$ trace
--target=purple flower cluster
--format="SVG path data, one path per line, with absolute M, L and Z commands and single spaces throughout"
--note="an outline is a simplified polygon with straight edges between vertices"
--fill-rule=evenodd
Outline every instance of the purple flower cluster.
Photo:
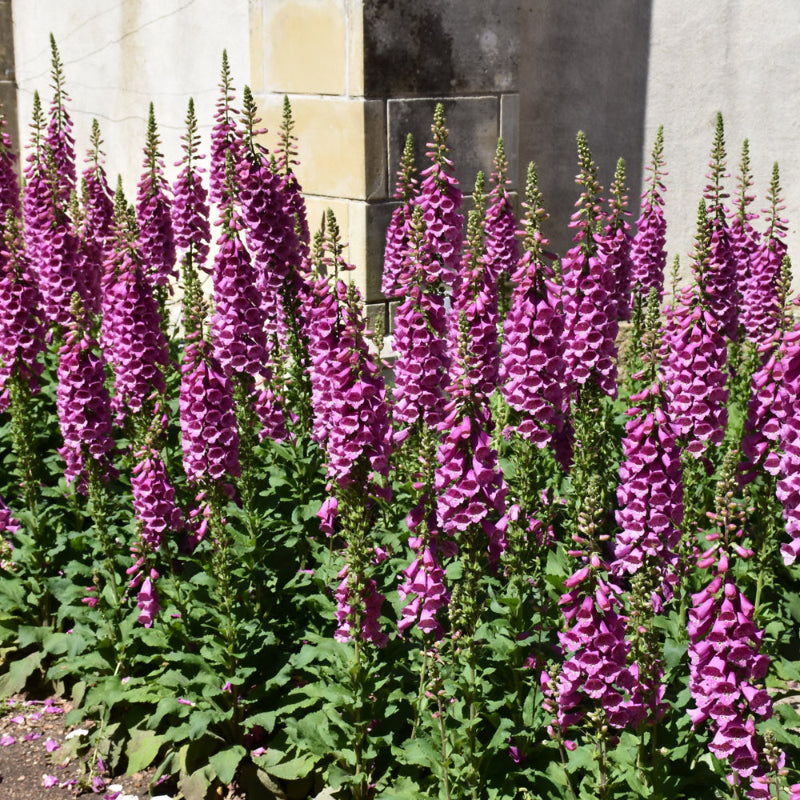
M 243 146 L 242 135 L 236 124 L 237 110 L 232 107 L 234 90 L 232 85 L 227 53 L 223 51 L 221 72 L 220 95 L 216 104 L 215 121 L 211 134 L 209 181 L 210 186 L 209 197 L 212 202 L 221 207 L 225 204 L 228 152 L 233 158 L 235 164 L 239 162 Z
M 727 573 L 727 558 L 723 553 L 717 568 L 717 573 L 705 589 L 693 595 L 688 624 L 690 669 L 690 689 L 695 706 L 689 713 L 694 727 L 709 719 L 714 736 L 708 747 L 717 758 L 727 761 L 740 778 L 750 778 L 759 768 L 759 755 L 755 727 L 756 719 L 772 716 L 772 702 L 766 690 L 755 685 L 768 673 L 769 656 L 759 654 L 763 632 L 756 627 L 753 618 L 754 607 L 737 588 Z
M 656 288 L 660 302 L 663 297 L 663 291 L 667 254 L 665 246 L 666 236 L 666 221 L 663 209 L 664 173 L 663 148 L 663 128 L 659 127 L 650 162 L 645 168 L 650 173 L 645 181 L 650 185 L 642 196 L 642 211 L 636 223 L 636 231 L 631 247 L 632 272 L 631 277 L 632 287 L 646 298 L 652 288 Z
M 405 438 L 413 425 L 418 422 L 430 428 L 437 428 L 444 418 L 446 401 L 446 388 L 450 363 L 447 347 L 447 315 L 444 295 L 425 291 L 420 285 L 411 285 L 406 291 L 406 297 L 395 313 L 394 349 L 399 354 L 394 366 L 394 394 L 393 419 L 406 427 L 395 432 L 395 441 L 399 443 Z
M 0 411 L 5 411 L 9 402 L 8 381 L 14 370 L 18 370 L 21 378 L 27 382 L 33 392 L 38 390 L 38 378 L 44 370 L 44 364 L 40 357 L 45 349 L 46 328 L 41 317 L 41 298 L 27 258 L 21 249 L 21 242 L 13 241 L 13 231 L 7 231 L 7 240 L 10 245 L 11 253 L 6 248 L 0 255 Z
M 11 212 L 12 216 L 18 218 L 21 213 L 19 184 L 16 165 L 17 157 L 13 150 L 13 145 L 7 130 L 7 121 L 4 115 L 0 112 L 0 229 L 4 227 L 7 213 Z
M 579 569 L 565 583 L 566 592 L 559 600 L 566 626 L 559 639 L 564 652 L 564 661 L 557 680 L 557 724 L 562 732 L 583 719 L 587 699 L 604 710 L 609 726 L 620 729 L 630 725 L 635 727 L 644 715 L 637 664 L 627 665 L 630 644 L 626 639 L 626 620 L 621 614 L 620 588 L 603 578 L 604 565 L 595 553 L 590 562 Z
M 208 351 L 208 346 L 202 340 L 190 342 L 187 347 L 181 369 L 180 399 L 179 403 L 184 469 L 190 483 L 201 484 L 207 481 L 220 482 L 228 475 L 236 477 L 240 474 L 239 453 L 239 439 L 233 401 L 233 392 L 230 380 L 226 377 L 220 364 Z
M 158 595 L 153 582 L 159 575 L 154 569 L 151 575 L 144 579 L 137 595 L 137 605 L 141 612 L 136 620 L 147 628 L 151 627 L 154 620 L 161 608 L 158 599 Z
M 445 586 L 445 573 L 438 561 L 435 549 L 435 541 L 431 542 L 418 553 L 422 543 L 417 539 L 414 560 L 403 572 L 404 580 L 398 588 L 400 599 L 405 602 L 401 618 L 398 622 L 398 629 L 401 634 L 414 624 L 425 634 L 432 634 L 435 639 L 440 639 L 443 634 L 443 627 L 437 616 L 439 610 L 449 603 L 449 595 Z M 409 526 L 413 532 L 412 523 L 414 512 L 409 515 Z
M 377 589 L 374 579 L 366 579 L 356 601 L 354 596 L 349 569 L 346 564 L 338 575 L 340 581 L 335 594 L 337 605 L 335 615 L 338 625 L 333 637 L 338 641 L 346 643 L 357 636 L 363 641 L 373 642 L 377 647 L 384 647 L 388 642 L 388 636 L 380 630 L 380 615 L 385 598 Z M 361 615 L 361 627 L 359 632 L 354 631 L 353 621 L 356 615 L 354 605 L 357 601 Z
M 108 289 L 104 301 L 105 311 L 101 330 L 106 359 L 114 371 L 114 394 L 112 406 L 118 425 L 122 423 L 130 413 L 137 414 L 166 392 L 165 372 L 169 361 L 167 341 L 161 328 L 159 311 L 152 287 L 146 279 L 134 251 L 124 246 L 117 256 L 117 279 Z
M 787 565 L 793 564 L 800 555 L 800 415 L 798 408 L 798 402 L 800 398 L 800 324 L 785 334 L 780 350 L 781 372 L 780 376 L 783 380 L 781 396 L 783 403 L 777 405 L 780 411 L 776 414 L 781 423 L 777 449 L 780 453 L 780 462 L 778 470 L 777 496 L 783 506 L 783 512 L 789 541 L 780 546 L 784 561 Z
M 360 301 L 354 288 L 349 289 L 340 279 L 335 287 L 341 316 L 337 344 L 326 367 L 331 395 L 336 400 L 329 410 L 329 432 L 326 448 L 328 477 L 340 487 L 345 488 L 354 485 L 366 487 L 367 474 L 370 470 L 378 475 L 387 476 L 389 468 L 389 448 L 388 439 L 389 421 L 384 382 L 380 369 L 370 355 L 363 337 L 364 321 L 359 311 Z
M 169 186 L 163 174 L 164 169 L 163 158 L 159 151 L 160 141 L 157 131 L 153 105 L 151 102 L 148 121 L 147 141 L 144 151 L 145 156 L 143 164 L 144 171 L 138 184 L 137 194 L 136 213 L 139 230 L 138 248 L 142 257 L 142 263 L 147 265 L 148 272 L 147 276 L 154 286 L 166 287 L 176 275 L 176 255 L 171 212 L 171 201 L 169 195 Z
M 485 262 L 488 271 L 496 283 L 502 275 L 509 279 L 516 268 L 519 257 L 519 245 L 517 239 L 517 223 L 511 199 L 506 187 L 512 183 L 507 178 L 508 163 L 505 154 L 503 140 L 499 138 L 494 164 L 495 170 L 492 174 L 493 187 L 489 195 L 489 201 L 486 217 L 485 233 L 486 237 L 485 248 Z
M 64 444 L 58 451 L 66 463 L 65 478 L 69 485 L 77 480 L 77 491 L 85 491 L 89 462 L 93 463 L 99 477 L 106 481 L 115 474 L 111 456 L 115 445 L 112 436 L 111 401 L 105 386 L 105 371 L 103 359 L 97 354 L 97 345 L 78 321 L 71 321 L 64 343 L 59 350 L 56 403 L 60 426 Z
M 620 508 L 615 515 L 621 529 L 617 534 L 612 572 L 618 576 L 637 573 L 646 565 L 658 569 L 662 592 L 652 598 L 656 612 L 660 614 L 662 602 L 670 599 L 678 574 L 678 548 L 681 538 L 680 524 L 683 518 L 683 489 L 680 453 L 673 430 L 663 410 L 657 406 L 651 412 L 634 406 L 627 411 L 630 417 L 622 443 L 623 453 L 617 496 Z M 648 389 L 641 394 L 632 396 L 631 402 L 643 402 L 652 390 Z
M 480 529 L 486 537 L 490 565 L 495 566 L 506 547 L 506 530 L 505 503 L 507 491 L 498 463 L 496 451 L 492 448 L 489 431 L 492 422 L 487 408 L 479 404 L 471 414 L 465 413 L 461 404 L 453 403 L 450 413 L 440 426 L 445 436 L 439 448 L 434 487 L 437 493 L 437 526 L 442 535 L 438 538 L 439 550 L 443 555 L 455 555 L 459 542 L 469 529 Z
M 432 283 L 440 281 L 449 286 L 453 286 L 459 271 L 464 219 L 459 212 L 462 202 L 462 195 L 452 171 L 453 163 L 447 156 L 447 132 L 442 104 L 437 104 L 432 129 L 434 141 L 428 145 L 430 149 L 427 154 L 433 163 L 422 172 L 422 181 L 417 202 L 422 209 L 425 226 L 425 235 L 434 257 L 427 271 L 428 281 Z
M 197 151 L 199 144 L 193 99 L 190 99 L 187 115 L 187 133 L 182 137 L 184 156 L 180 164 L 182 168 L 173 186 L 172 223 L 174 242 L 180 257 L 193 248 L 193 264 L 202 269 L 208 256 L 210 236 L 208 194 L 203 184 L 201 176 L 202 170 L 194 163 L 203 158 Z
M 168 477 L 162 457 L 152 446 L 148 445 L 141 448 L 136 454 L 136 463 L 132 470 L 131 481 L 134 508 L 142 541 L 151 551 L 157 551 L 165 534 L 171 531 L 179 531 L 183 526 L 182 513 L 175 501 L 175 491 Z
M 397 182 L 394 197 L 403 203 L 394 210 L 386 234 L 382 283 L 382 291 L 385 297 L 398 297 L 404 295 L 407 278 L 405 266 L 410 244 L 414 202 L 418 183 L 414 161 L 412 135 L 408 134 L 401 162 L 401 166 L 397 174 Z
M 665 381 L 668 415 L 672 421 L 678 438 L 686 442 L 686 448 L 695 458 L 699 458 L 710 444 L 718 445 L 722 442 L 727 422 L 727 407 L 728 391 L 726 387 L 727 343 L 719 327 L 719 320 L 699 302 L 699 287 L 686 287 L 665 339 L 668 348 L 665 363 Z
M 549 243 L 541 232 L 540 224 L 546 218 L 537 184 L 535 170 L 532 163 L 529 168 L 526 196 L 524 253 L 511 277 L 514 287 L 504 327 L 499 379 L 501 391 L 506 401 L 521 417 L 512 428 L 517 434 L 543 448 L 563 429 L 566 410 L 566 396 L 562 337 L 564 324 L 559 285 L 545 251 Z

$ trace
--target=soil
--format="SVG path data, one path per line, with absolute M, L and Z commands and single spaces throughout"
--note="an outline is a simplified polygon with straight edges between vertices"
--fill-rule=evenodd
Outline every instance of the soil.
M 5 800 L 73 800 L 77 797 L 107 798 L 111 800 L 150 800 L 151 796 L 148 789 L 153 777 L 150 771 L 127 776 L 100 776 L 105 786 L 97 784 L 94 792 L 86 789 L 91 755 L 77 745 L 82 740 L 86 743 L 86 734 L 74 734 L 74 727 L 67 727 L 64 721 L 65 715 L 71 708 L 69 703 L 59 699 L 43 700 L 30 700 L 18 695 L 9 699 L 5 708 L 0 709 L 0 796 Z

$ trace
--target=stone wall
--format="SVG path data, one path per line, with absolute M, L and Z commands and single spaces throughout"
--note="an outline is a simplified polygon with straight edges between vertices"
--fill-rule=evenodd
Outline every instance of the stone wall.
M 491 3 L 383 0 L 256 0 L 251 3 L 251 51 L 254 66 L 253 85 L 269 129 L 278 129 L 284 94 L 288 96 L 295 116 L 301 162 L 296 171 L 308 199 L 311 225 L 316 227 L 325 208 L 331 207 L 349 244 L 348 258 L 358 267 L 354 277 L 374 314 L 382 310 L 381 275 L 385 232 L 395 203 L 391 202 L 399 160 L 408 131 L 415 136 L 418 164 L 423 168 L 435 103 L 443 100 L 458 177 L 466 194 L 470 192 L 478 169 L 490 171 L 498 136 L 505 136 L 515 178 L 518 124 L 518 3 L 514 0 Z

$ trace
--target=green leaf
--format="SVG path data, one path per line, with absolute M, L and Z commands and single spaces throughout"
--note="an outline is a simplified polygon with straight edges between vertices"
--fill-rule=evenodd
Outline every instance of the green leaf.
M 127 750 L 128 763 L 127 774 L 132 775 L 147 768 L 156 757 L 165 739 L 164 735 L 156 735 L 154 731 L 144 730 L 137 730 L 128 743 Z
M 232 782 L 237 768 L 242 759 L 246 754 L 245 748 L 240 745 L 234 745 L 234 746 L 214 754 L 210 758 L 210 763 L 217 775 L 224 785 Z
M 263 758 L 258 758 L 254 759 L 258 765 L 266 772 L 274 777 L 284 780 L 297 780 L 306 777 L 314 769 L 317 759 L 309 755 L 304 755 L 282 763 L 269 765 L 265 763 Z
M 403 777 L 398 780 L 396 784 L 377 795 L 376 800 L 417 800 L 424 795 L 419 785 L 411 779 Z
M 8 672 L 0 677 L 0 698 L 4 698 L 22 691 L 25 687 L 28 679 L 41 664 L 43 652 L 34 652 L 22 659 L 11 663 Z
M 664 657 L 666 665 L 669 670 L 675 669 L 687 653 L 688 647 L 688 643 L 680 642 L 670 638 L 667 638 L 664 643 Z
M 213 778 L 213 769 L 207 766 L 189 775 L 183 775 L 179 780 L 178 788 L 186 800 L 205 800 L 207 792 Z

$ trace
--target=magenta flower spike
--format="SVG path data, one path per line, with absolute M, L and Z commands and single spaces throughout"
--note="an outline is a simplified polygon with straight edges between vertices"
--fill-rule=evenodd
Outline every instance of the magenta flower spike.
M 49 120 L 45 140 L 45 148 L 51 150 L 54 167 L 55 183 L 58 188 L 54 190 L 57 205 L 68 206 L 72 194 L 76 188 L 76 171 L 74 145 L 74 138 L 72 134 L 72 121 L 66 109 L 66 102 L 69 98 L 64 89 L 63 67 L 53 35 L 50 34 L 51 54 L 51 76 L 54 95 L 51 104 Z
M 280 343 L 284 344 L 286 322 L 284 318 L 283 291 L 299 291 L 298 270 L 302 261 L 301 250 L 295 227 L 295 215 L 288 205 L 281 178 L 272 170 L 266 149 L 256 142 L 256 137 L 263 132 L 257 129 L 256 107 L 250 88 L 244 88 L 243 119 L 245 128 L 244 153 L 237 172 L 238 198 L 241 210 L 247 246 L 253 256 L 253 265 L 257 276 L 256 285 L 261 295 L 261 302 L 268 337 L 277 336 Z
M 597 180 L 597 167 L 593 162 L 584 133 L 578 132 L 578 146 L 580 170 L 575 182 L 583 188 L 570 224 L 577 231 L 573 239 L 575 244 L 562 259 L 562 300 L 565 320 L 564 353 L 566 372 L 571 381 L 571 394 L 577 394 L 587 382 L 594 381 L 605 395 L 617 397 L 616 339 L 618 328 L 615 307 L 616 277 L 598 253 L 596 237 L 600 230 L 603 219 L 600 208 L 600 186 Z
M 233 388 L 230 379 L 225 376 L 222 366 L 213 355 L 209 346 L 201 337 L 188 343 L 181 366 L 181 381 L 179 405 L 184 468 L 188 481 L 194 485 L 224 482 L 227 476 L 237 477 L 240 473 L 239 452 L 239 437 L 234 409 Z
M 388 298 L 404 296 L 407 282 L 405 272 L 405 264 L 410 246 L 412 219 L 418 182 L 414 160 L 413 137 L 408 133 L 397 177 L 394 198 L 402 203 L 394 210 L 386 235 L 382 284 L 382 293 Z
M 15 370 L 28 385 L 33 394 L 39 390 L 39 379 L 45 367 L 41 355 L 45 350 L 46 326 L 43 315 L 41 297 L 21 240 L 13 213 L 9 210 L 6 217 L 3 248 L 0 252 L 0 411 L 7 410 L 10 401 L 8 382 Z
M 11 540 L 14 535 L 20 528 L 19 522 L 14 517 L 6 505 L 1 495 L 0 498 L 0 570 L 11 571 L 14 569 L 13 555 L 13 544 Z
M 223 50 L 221 71 L 220 96 L 217 102 L 211 137 L 209 180 L 210 187 L 209 196 L 210 201 L 220 207 L 223 205 L 225 190 L 228 153 L 232 154 L 235 165 L 239 163 L 243 148 L 242 135 L 237 125 L 238 110 L 233 107 L 234 93 L 228 60 L 227 51 Z
M 488 270 L 496 282 L 510 279 L 517 266 L 519 258 L 519 244 L 517 240 L 517 221 L 514 213 L 512 201 L 507 188 L 512 182 L 507 178 L 508 163 L 502 138 L 498 140 L 494 163 L 494 170 L 492 174 L 492 188 L 488 197 L 488 207 L 486 212 L 485 235 L 485 258 Z
M 779 285 L 783 260 L 787 252 L 785 239 L 788 228 L 788 221 L 780 216 L 785 206 L 782 201 L 778 166 L 775 162 L 768 195 L 770 208 L 763 211 L 769 220 L 767 229 L 759 240 L 751 257 L 751 269 L 747 280 L 742 289 L 742 322 L 747 338 L 759 345 L 764 353 L 766 343 L 774 340 L 774 336 L 780 327 L 782 311 L 779 294 Z
M 486 255 L 484 179 L 483 173 L 478 173 L 474 195 L 475 208 L 469 215 L 467 242 L 464 252 L 460 278 L 453 291 L 451 322 L 449 334 L 451 362 L 451 392 L 460 392 L 462 396 L 475 398 L 479 402 L 487 402 L 498 385 L 500 362 L 498 335 L 499 316 L 498 311 L 498 288 L 496 279 L 487 266 Z
M 641 213 L 636 223 L 636 230 L 631 247 L 631 259 L 632 263 L 631 284 L 633 290 L 638 292 L 644 299 L 648 296 L 651 289 L 656 287 L 660 302 L 663 298 L 667 254 L 665 246 L 666 236 L 666 222 L 663 209 L 663 176 L 667 174 L 664 170 L 663 151 L 663 125 L 658 130 L 651 156 L 651 162 L 645 167 L 649 174 L 646 180 L 648 187 L 641 197 L 642 203 Z
M 95 316 L 101 311 L 105 264 L 113 253 L 112 227 L 114 212 L 113 196 L 109 187 L 100 148 L 102 141 L 97 120 L 93 120 L 90 149 L 85 160 L 89 165 L 83 172 L 81 188 L 82 216 L 80 220 L 74 220 L 78 232 L 79 246 L 76 271 L 80 276 L 81 292 L 87 311 Z
M 445 586 L 445 572 L 438 560 L 436 549 L 436 538 L 432 536 L 431 540 L 421 553 L 415 550 L 416 556 L 410 565 L 402 573 L 404 579 L 398 588 L 399 596 L 405 603 L 398 625 L 398 631 L 402 634 L 414 625 L 427 635 L 431 635 L 434 640 L 440 640 L 445 632 L 437 613 L 449 603 L 450 595 Z M 413 513 L 409 515 L 409 529 L 413 534 L 417 528 L 412 527 Z
M 0 114 L 0 225 L 4 225 L 7 214 L 9 210 L 15 218 L 19 218 L 21 214 L 20 195 L 20 190 L 16 167 L 17 157 L 13 150 L 13 144 L 10 136 L 7 131 L 7 121 L 4 114 Z
M 730 228 L 727 223 L 728 211 L 724 203 L 728 195 L 723 189 L 722 181 L 729 176 L 725 169 L 725 148 L 722 115 L 718 115 L 707 186 L 703 195 L 707 202 L 707 225 L 709 229 L 708 258 L 702 278 L 708 307 L 710 311 L 719 322 L 721 331 L 726 338 L 732 341 L 738 341 L 738 311 L 740 303 L 737 281 L 738 266 L 734 251 Z
M 445 122 L 443 105 L 439 103 L 436 107 L 432 126 L 433 142 L 428 144 L 429 149 L 427 154 L 433 163 L 421 173 L 422 181 L 417 202 L 422 207 L 426 233 L 434 258 L 429 274 L 429 281 L 440 281 L 451 288 L 456 283 L 460 264 L 464 219 L 459 212 L 462 202 L 462 196 L 453 173 L 453 163 L 447 156 L 448 150 L 447 143 L 448 133 Z
M 205 157 L 198 153 L 199 137 L 193 99 L 190 98 L 187 113 L 187 133 L 182 137 L 184 158 L 175 165 L 182 168 L 172 188 L 173 199 L 172 210 L 172 224 L 174 240 L 179 260 L 183 260 L 191 250 L 192 266 L 203 270 L 208 256 L 210 236 L 208 193 L 203 185 L 202 176 L 203 169 L 196 163 Z
M 397 355 L 394 367 L 394 401 L 392 416 L 398 427 L 393 434 L 395 443 L 399 444 L 407 437 L 415 425 L 436 429 L 445 417 L 446 391 L 450 361 L 447 344 L 447 317 L 444 294 L 426 282 L 427 269 L 433 258 L 425 238 L 422 208 L 416 205 L 413 211 L 406 260 L 408 264 L 407 283 L 404 289 L 405 298 L 395 312 L 394 349 Z
M 693 267 L 695 279 L 693 286 L 685 287 L 671 318 L 664 342 L 666 351 L 664 365 L 667 406 L 666 413 L 672 421 L 679 440 L 695 458 L 701 457 L 710 444 L 718 445 L 723 441 L 727 420 L 727 340 L 723 331 L 721 319 L 712 312 L 710 298 L 716 286 L 710 278 L 711 248 L 713 235 L 707 223 L 705 205 L 701 199 Z
M 27 150 L 26 163 L 23 169 L 25 188 L 23 196 L 23 211 L 25 246 L 34 274 L 38 277 L 40 270 L 42 239 L 45 239 L 53 223 L 53 211 L 45 155 L 45 122 L 40 98 L 38 92 L 34 92 L 33 105 L 33 119 L 31 125 L 31 137 Z M 74 290 L 74 280 L 70 292 Z
M 96 343 L 86 329 L 86 319 L 80 304 L 73 302 L 72 318 L 67 328 L 64 343 L 59 350 L 58 377 L 56 404 L 63 441 L 59 453 L 66 463 L 65 478 L 68 484 L 76 483 L 77 492 L 85 493 L 88 483 L 87 479 L 90 461 L 99 478 L 106 481 L 115 475 L 112 456 L 115 444 L 112 435 L 111 401 L 105 386 L 105 368 Z
M 171 216 L 170 188 L 164 176 L 163 156 L 159 151 L 161 142 L 157 130 L 153 104 L 150 103 L 146 143 L 144 150 L 143 174 L 138 184 L 136 210 L 139 233 L 138 248 L 141 254 L 147 277 L 154 285 L 163 289 L 170 287 L 170 282 L 177 277 L 175 244 Z
M 617 164 L 614 180 L 611 187 L 610 211 L 601 232 L 596 236 L 598 257 L 604 262 L 605 268 L 614 275 L 614 286 L 613 301 L 618 321 L 631 321 L 631 282 L 633 271 L 631 251 L 633 240 L 630 232 L 630 226 L 626 219 L 630 214 L 627 209 L 626 181 L 624 160 L 620 158 Z
M 528 168 L 525 203 L 523 253 L 516 270 L 511 275 L 514 288 L 504 326 L 499 379 L 503 397 L 516 414 L 506 434 L 513 431 L 521 437 L 533 441 L 539 449 L 547 446 L 557 434 L 563 431 L 567 404 L 565 369 L 563 346 L 564 317 L 560 298 L 561 288 L 552 265 L 552 257 L 547 252 L 548 241 L 541 232 L 541 223 L 547 218 L 537 180 L 535 166 L 531 163 Z

